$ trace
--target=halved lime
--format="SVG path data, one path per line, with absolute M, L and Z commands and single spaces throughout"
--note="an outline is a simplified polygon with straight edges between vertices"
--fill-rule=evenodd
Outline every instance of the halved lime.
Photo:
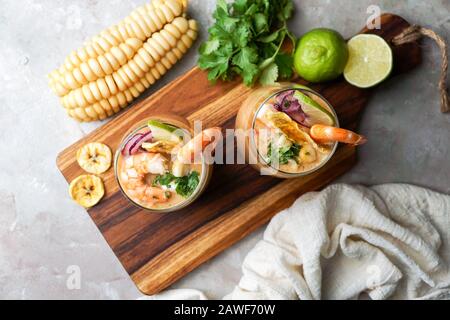
M 348 41 L 349 55 L 349 59 L 344 70 L 344 77 L 349 83 L 360 88 L 368 88 L 377 85 L 388 77 L 392 70 L 393 64 L 393 56 L 392 51 L 388 43 L 382 38 L 376 35 L 370 34 L 362 34 L 354 37 Z
M 308 125 L 320 124 L 332 126 L 335 124 L 334 116 L 317 102 L 302 92 L 296 91 L 294 97 L 298 100 L 301 105 L 302 110 L 304 111 L 308 118 L 307 119 Z
M 182 135 L 181 130 L 178 129 L 178 128 L 168 124 L 155 120 L 150 120 L 148 123 L 148 127 L 149 127 L 152 133 L 152 135 L 155 140 L 162 141 L 170 141 L 175 143 L 179 143 L 182 139 Z

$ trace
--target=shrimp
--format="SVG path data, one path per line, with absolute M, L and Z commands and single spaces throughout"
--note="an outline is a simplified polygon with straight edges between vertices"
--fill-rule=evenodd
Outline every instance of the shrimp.
M 363 136 L 355 133 L 349 130 L 344 129 L 330 126 L 322 125 L 317 124 L 312 126 L 310 130 L 310 135 L 315 141 L 319 143 L 340 142 L 355 145 L 360 145 L 366 143 L 367 139 Z
M 211 145 L 214 147 L 216 146 L 218 141 L 222 136 L 221 128 L 217 127 L 213 127 L 205 130 L 198 134 L 185 145 L 178 150 L 177 155 L 176 161 L 180 162 L 184 164 L 189 164 L 199 159 L 202 153 L 206 148 L 207 146 Z
M 167 161 L 161 154 L 149 153 L 138 153 L 127 158 L 125 162 L 125 167 L 121 174 L 121 178 L 124 189 L 130 197 L 138 199 L 140 201 L 153 205 L 157 203 L 164 203 L 168 201 L 170 197 L 170 192 L 148 185 L 146 181 L 146 174 L 164 174 L 167 169 Z

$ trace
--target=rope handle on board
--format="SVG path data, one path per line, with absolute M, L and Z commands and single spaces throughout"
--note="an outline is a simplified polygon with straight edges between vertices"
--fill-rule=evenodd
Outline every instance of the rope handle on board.
M 432 30 L 416 25 L 412 25 L 404 30 L 404 31 L 393 39 L 392 42 L 395 45 L 401 45 L 406 43 L 413 42 L 419 40 L 422 36 L 426 36 L 432 39 L 436 42 L 439 47 L 441 51 L 442 60 L 441 75 L 439 83 L 439 88 L 441 96 L 441 112 L 446 113 L 450 111 L 450 106 L 449 97 L 447 91 L 447 81 L 448 59 L 448 51 L 447 46 L 443 38 L 441 37 Z

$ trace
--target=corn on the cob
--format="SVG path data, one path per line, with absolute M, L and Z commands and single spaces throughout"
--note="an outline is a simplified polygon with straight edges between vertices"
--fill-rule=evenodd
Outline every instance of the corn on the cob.
M 72 52 L 66 59 L 63 65 L 49 74 L 49 85 L 56 95 L 60 96 L 62 105 L 66 108 L 69 115 L 79 121 L 92 121 L 104 119 L 118 112 L 141 94 L 145 89 L 149 87 L 177 62 L 192 44 L 197 36 L 197 26 L 195 21 L 185 19 L 186 0 L 154 0 L 150 3 L 139 7 L 119 23 L 103 31 L 86 43 L 84 47 Z
M 112 94 L 107 98 L 103 96 L 98 88 L 93 84 L 94 89 L 91 96 L 89 96 L 89 100 L 85 98 L 82 91 L 78 91 L 77 95 L 83 95 L 82 97 L 71 96 L 71 102 L 63 102 L 69 115 L 79 121 L 87 122 L 92 121 L 102 120 L 109 116 L 118 112 L 125 107 L 141 94 L 144 90 L 148 88 L 166 73 L 187 51 L 192 45 L 197 36 L 197 26 L 195 20 L 190 20 L 186 31 L 169 51 L 146 72 L 143 72 L 142 76 L 134 75 L 132 81 L 126 72 L 124 77 L 127 77 L 127 83 L 124 90 L 119 90 L 116 94 Z
M 168 54 L 172 48 L 176 46 L 179 39 L 189 31 L 189 24 L 188 20 L 182 17 L 178 17 L 172 23 L 167 25 L 159 32 L 153 34 L 133 58 L 110 75 L 98 79 L 73 90 L 63 97 L 61 101 L 64 107 L 69 108 L 84 107 L 95 102 L 103 99 L 107 99 L 119 91 L 124 91 L 139 79 L 143 77 L 150 69 L 154 67 L 156 62 L 161 60 L 164 56 L 169 55 L 173 65 L 176 61 L 172 54 Z M 172 30 L 172 34 L 169 30 Z
M 130 38 L 137 38 L 144 42 L 153 33 L 161 29 L 166 23 L 170 23 L 175 18 L 184 14 L 186 9 L 185 1 L 179 0 L 159 0 L 135 9 L 129 16 L 117 24 L 103 31 L 86 43 L 84 47 L 72 52 L 66 59 L 64 64 L 60 69 L 61 73 L 72 70 L 83 62 L 87 62 L 91 58 L 96 58 L 109 52 L 111 48 L 125 42 Z

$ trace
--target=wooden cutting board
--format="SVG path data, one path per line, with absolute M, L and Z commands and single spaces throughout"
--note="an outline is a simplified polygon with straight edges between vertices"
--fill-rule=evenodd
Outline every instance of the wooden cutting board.
M 348 146 L 341 146 L 328 164 L 317 172 L 306 177 L 289 180 L 284 180 L 263 176 L 247 165 L 216 165 L 212 180 L 206 192 L 191 206 L 176 213 L 164 214 L 150 214 L 134 206 L 124 198 L 118 188 L 112 169 L 101 176 L 105 183 L 106 197 L 96 206 L 87 211 L 132 279 L 144 294 L 154 294 L 167 287 L 212 257 L 224 250 L 270 220 L 273 215 L 290 205 L 301 194 L 322 188 L 350 169 L 356 162 L 355 149 Z M 76 151 L 86 143 L 96 141 L 105 143 L 115 151 L 125 133 L 139 121 L 149 116 L 164 113 L 172 113 L 185 117 L 190 121 L 203 120 L 203 127 L 218 126 L 233 128 L 236 114 L 241 104 L 251 90 L 238 82 L 220 83 L 214 86 L 208 83 L 205 72 L 195 68 L 153 95 L 135 104 L 119 116 L 60 153 L 57 159 L 57 165 L 68 182 L 85 172 L 76 163 Z M 354 88 L 341 78 L 336 82 L 311 86 L 329 100 L 336 110 L 342 127 L 354 129 L 372 91 Z M 421 60 L 421 52 L 417 42 L 394 48 L 395 74 L 407 71 L 417 66 Z M 389 41 L 410 25 L 403 19 L 390 13 L 381 16 L 381 30 L 364 31 L 380 35 Z

